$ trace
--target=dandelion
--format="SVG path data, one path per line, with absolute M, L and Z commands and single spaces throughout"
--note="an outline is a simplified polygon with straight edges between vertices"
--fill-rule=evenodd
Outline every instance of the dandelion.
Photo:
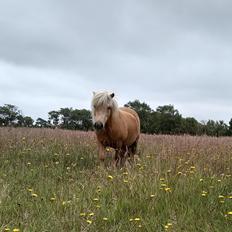
M 50 198 L 50 201 L 55 201 L 56 199 L 57 198 L 54 197 Z
M 222 195 L 219 195 L 218 197 L 219 199 L 223 199 L 226 198 Z
M 160 181 L 165 181 L 165 178 L 160 178 Z
M 128 175 L 128 172 L 124 172 L 123 175 Z
M 100 209 L 102 207 L 100 205 L 96 205 L 96 208 Z
M 108 175 L 108 179 L 113 180 L 113 176 L 112 175 Z
M 203 182 L 203 179 L 200 179 L 200 182 Z
M 16 228 L 12 230 L 14 231 L 12 232 L 20 232 L 20 229 Z
M 168 171 L 167 169 L 167 173 L 171 173 L 171 172 L 170 168 Z
M 98 198 L 94 198 L 93 201 L 99 201 L 99 199 Z
M 80 213 L 81 218 L 82 217 L 85 217 L 86 215 L 86 213 Z
M 153 194 L 151 194 L 150 197 L 153 198 L 156 196 Z
M 135 220 L 133 219 L 129 219 L 130 222 L 133 222 Z
M 202 192 L 201 196 L 206 197 L 208 193 L 206 191 L 202 191 Z
M 222 180 L 218 179 L 217 181 L 220 183 Z
M 33 192 L 33 189 L 29 188 L 28 190 L 29 192 Z
M 232 215 L 232 211 L 230 211 L 226 214 L 231 215 Z
M 228 199 L 232 199 L 232 196 L 228 196 Z
M 141 219 L 139 218 L 135 218 L 134 221 L 141 221 Z
M 103 220 L 104 221 L 108 221 L 108 218 L 104 217 Z
M 161 187 L 166 187 L 167 185 L 163 183 L 162 185 L 161 183 Z
M 85 221 L 89 224 L 92 224 L 92 221 L 91 220 L 87 220 Z
M 171 192 L 171 188 L 168 187 L 164 189 L 166 192 Z
M 39 197 L 38 196 L 36 193 L 32 193 L 31 196 L 35 198 Z
M 4 232 L 5 231 L 6 232 L 10 231 L 10 228 L 5 228 Z
M 89 216 L 94 216 L 94 213 L 90 213 Z
M 195 170 L 196 169 L 195 166 L 191 166 L 190 168 L 191 170 Z

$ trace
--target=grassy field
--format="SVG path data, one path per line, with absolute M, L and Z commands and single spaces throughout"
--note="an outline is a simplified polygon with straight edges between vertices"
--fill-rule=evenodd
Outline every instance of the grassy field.
M 115 169 L 110 165 L 111 155 L 108 151 L 107 167 L 101 167 L 97 157 L 97 149 L 94 134 L 70 131 L 42 129 L 15 129 L 1 128 L 0 133 L 0 231 L 57 232 L 84 231 L 102 232 L 126 231 L 207 231 L 232 232 L 232 138 L 220 138 L 177 136 L 142 136 L 139 147 L 140 155 L 133 167 L 124 168 L 120 170 Z

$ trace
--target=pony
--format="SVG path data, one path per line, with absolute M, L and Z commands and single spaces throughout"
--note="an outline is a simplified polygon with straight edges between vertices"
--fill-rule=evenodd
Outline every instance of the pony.
M 133 162 L 137 149 L 137 145 L 139 140 L 140 134 L 140 120 L 138 114 L 132 109 L 128 107 L 119 107 L 115 99 L 115 94 L 104 91 L 102 92 L 93 92 L 93 96 L 91 104 L 92 114 L 92 119 L 93 125 L 97 139 L 98 147 L 99 159 L 104 162 L 105 158 L 105 151 L 107 147 L 115 148 L 115 154 L 114 158 L 115 166 L 123 166 L 125 163 L 128 156 Z

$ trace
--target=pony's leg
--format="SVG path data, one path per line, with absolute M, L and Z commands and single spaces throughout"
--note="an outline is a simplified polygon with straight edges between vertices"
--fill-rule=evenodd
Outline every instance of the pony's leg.
M 135 155 L 137 151 L 137 147 L 138 141 L 137 139 L 132 145 L 128 147 L 128 156 L 129 156 L 128 160 L 130 164 L 134 163 L 134 155 Z
M 105 158 L 105 148 L 99 141 L 98 143 L 99 157 L 100 161 L 104 162 Z
M 123 146 L 120 150 L 120 155 L 119 153 L 120 159 L 120 167 L 123 167 L 125 165 L 126 159 L 128 155 L 128 150 L 127 146 Z
M 114 163 L 115 168 L 117 168 L 120 162 L 120 149 L 115 149 Z

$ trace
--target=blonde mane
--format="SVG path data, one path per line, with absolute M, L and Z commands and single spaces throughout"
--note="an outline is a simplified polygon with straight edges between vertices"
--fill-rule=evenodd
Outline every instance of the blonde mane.
M 92 111 L 93 113 L 97 107 L 100 106 L 110 106 L 113 111 L 114 111 L 118 109 L 118 105 L 115 99 L 111 97 L 109 92 L 105 91 L 104 92 L 100 92 L 94 93 L 94 97 L 93 97 L 91 105 Z

